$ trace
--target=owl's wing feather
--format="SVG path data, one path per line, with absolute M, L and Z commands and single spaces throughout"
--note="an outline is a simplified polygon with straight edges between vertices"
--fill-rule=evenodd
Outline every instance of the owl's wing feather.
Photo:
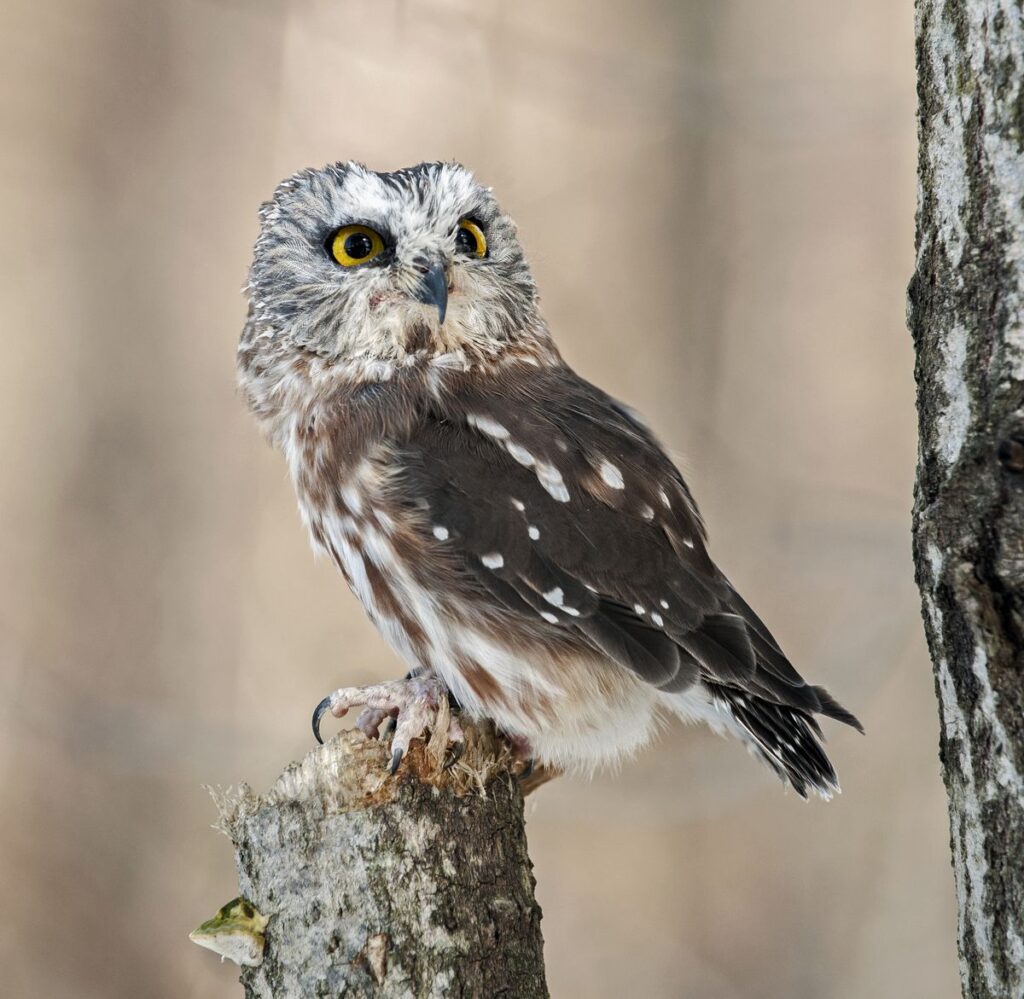
M 431 531 L 460 561 L 474 594 L 531 627 L 570 631 L 661 690 L 682 691 L 699 679 L 750 693 L 797 709 L 853 719 L 819 688 L 805 684 L 766 628 L 709 558 L 704 529 L 692 497 L 678 470 L 639 420 L 620 404 L 563 367 L 502 384 L 499 391 L 465 391 L 426 416 L 400 448 L 398 488 L 425 506 Z

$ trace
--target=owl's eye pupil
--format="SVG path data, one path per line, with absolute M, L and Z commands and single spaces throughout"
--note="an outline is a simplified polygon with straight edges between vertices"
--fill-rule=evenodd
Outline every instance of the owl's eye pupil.
M 457 232 L 456 237 L 456 246 L 459 251 L 469 253 L 477 253 L 477 242 L 473 233 L 467 228 L 460 227 Z
M 354 260 L 360 260 L 370 255 L 373 251 L 373 243 L 370 237 L 366 233 L 358 232 L 350 235 L 344 240 L 344 251 Z
M 349 268 L 361 265 L 380 257 L 386 250 L 384 239 L 379 233 L 367 226 L 360 224 L 350 224 L 337 229 L 328 239 L 325 248 L 334 261 L 343 267 Z

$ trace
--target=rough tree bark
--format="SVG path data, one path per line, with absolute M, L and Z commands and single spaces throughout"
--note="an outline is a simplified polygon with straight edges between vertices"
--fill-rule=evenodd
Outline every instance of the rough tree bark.
M 914 555 L 940 708 L 940 752 L 949 799 L 953 861 L 959 908 L 959 944 L 964 995 L 976 999 L 1024 996 L 1024 591 L 1024 134 L 1024 21 L 1020 0 L 919 0 L 917 7 L 917 57 L 919 104 L 919 192 L 916 272 L 909 288 L 909 323 L 916 347 L 920 446 L 914 517 Z
M 234 842 L 243 898 L 256 909 L 256 920 L 225 920 L 225 911 L 196 931 L 192 939 L 250 965 L 241 973 L 247 999 L 290 999 L 294 997 L 546 997 L 539 909 L 526 844 L 521 788 L 511 771 L 513 759 L 489 727 L 465 723 L 468 749 L 449 772 L 439 767 L 443 744 L 414 745 L 395 777 L 384 778 L 387 748 L 355 731 L 342 734 L 287 769 L 271 790 L 260 796 L 247 789 L 218 796 L 222 828 Z

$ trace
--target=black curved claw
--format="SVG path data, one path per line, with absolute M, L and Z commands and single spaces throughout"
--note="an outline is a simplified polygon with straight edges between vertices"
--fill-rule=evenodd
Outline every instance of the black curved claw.
M 387 769 L 390 776 L 395 774 L 400 764 L 403 757 L 403 750 L 400 748 L 396 748 L 388 765 Z
M 393 716 L 388 716 L 385 720 L 379 732 L 379 741 L 385 741 L 394 734 L 394 732 L 397 727 L 397 719 Z
M 517 775 L 517 780 L 522 781 L 529 779 L 533 774 L 535 767 L 535 762 L 533 757 L 531 757 L 525 761 L 523 770 Z
M 322 717 L 330 708 L 331 696 L 327 695 L 315 708 L 312 718 L 312 727 L 313 733 L 318 743 L 322 745 L 323 740 L 320 734 L 320 724 Z
M 457 741 L 450 744 L 447 751 L 442 767 L 442 770 L 446 771 L 452 768 L 459 760 L 462 756 L 465 750 L 465 743 L 461 741 Z

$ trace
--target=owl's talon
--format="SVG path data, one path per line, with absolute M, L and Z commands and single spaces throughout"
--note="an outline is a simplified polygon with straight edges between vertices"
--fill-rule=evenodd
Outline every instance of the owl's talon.
M 393 736 L 397 726 L 397 720 L 395 715 L 391 714 L 385 720 L 379 734 L 380 741 L 385 741 Z
M 458 717 L 455 713 L 449 716 L 448 735 L 448 747 L 442 767 L 444 771 L 451 769 L 461 758 L 466 749 L 465 735 Z
M 317 742 L 322 745 L 324 741 L 320 733 L 320 726 L 323 715 L 330 709 L 331 703 L 332 695 L 328 695 L 315 708 L 312 718 L 312 730 Z
M 387 767 L 388 774 L 393 776 L 398 769 L 404 754 L 403 749 L 400 747 L 394 750 L 392 757 Z
M 453 741 L 449 746 L 444 760 L 442 766 L 442 770 L 447 771 L 451 769 L 461 758 L 465 750 L 465 744 L 463 740 Z
M 535 761 L 532 756 L 524 761 L 524 764 L 522 769 L 517 776 L 517 780 L 522 781 L 528 780 L 533 775 L 535 767 Z

